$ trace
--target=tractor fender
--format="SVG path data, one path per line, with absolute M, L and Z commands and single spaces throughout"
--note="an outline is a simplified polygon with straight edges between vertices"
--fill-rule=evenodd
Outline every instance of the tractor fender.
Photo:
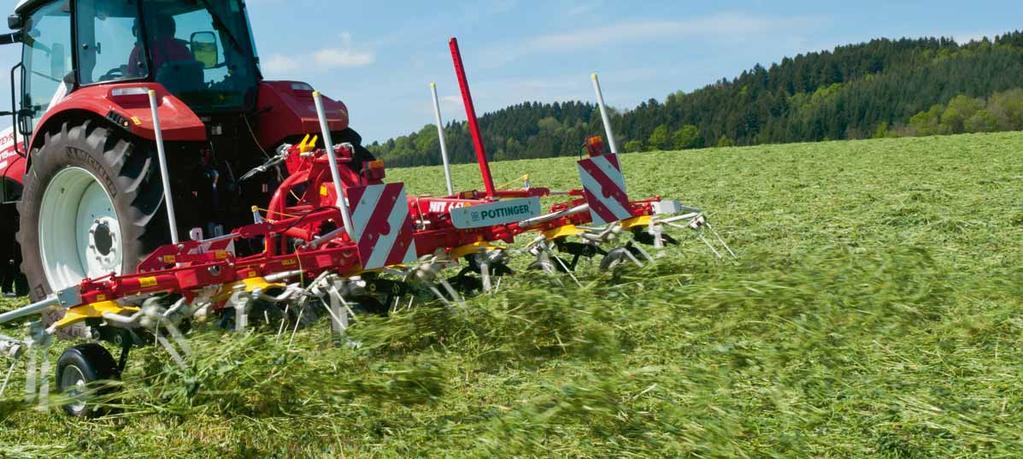
M 66 119 L 83 115 L 93 115 L 106 120 L 124 129 L 133 135 L 148 140 L 155 140 L 155 133 L 148 95 L 149 90 L 156 91 L 161 128 L 165 141 L 207 141 L 205 126 L 199 117 L 182 101 L 173 95 L 158 83 L 144 82 L 134 82 L 83 87 L 69 94 L 57 103 L 49 108 L 37 124 L 30 144 L 32 148 L 37 148 L 43 140 L 46 132 L 59 128 Z
M 321 129 L 313 99 L 313 88 L 309 84 L 293 81 L 264 81 L 259 85 L 256 135 L 262 147 L 268 149 L 274 148 L 287 139 L 290 138 L 319 133 Z M 342 102 L 323 97 L 324 106 L 331 132 L 343 131 L 349 127 L 348 109 Z
M 26 162 L 20 151 L 20 145 L 15 145 L 13 126 L 0 132 L 0 204 L 17 201 L 20 197 L 26 166 Z

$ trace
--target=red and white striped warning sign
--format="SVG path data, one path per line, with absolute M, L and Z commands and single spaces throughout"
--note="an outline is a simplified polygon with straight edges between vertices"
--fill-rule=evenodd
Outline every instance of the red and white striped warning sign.
M 607 154 L 584 159 L 578 162 L 580 177 L 586 201 L 589 205 L 593 223 L 600 225 L 627 219 L 632 217 L 623 174 L 617 156 L 613 154 Z
M 386 184 L 349 188 L 347 192 L 351 210 L 354 238 L 357 243 L 363 267 L 368 270 L 381 268 L 415 261 L 417 256 L 414 238 L 414 228 L 403 183 L 390 183 Z

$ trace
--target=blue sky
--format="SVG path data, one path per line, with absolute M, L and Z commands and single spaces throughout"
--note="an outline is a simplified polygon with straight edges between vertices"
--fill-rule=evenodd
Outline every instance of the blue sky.
M 458 36 L 480 114 L 523 101 L 593 100 L 588 74 L 599 71 L 609 104 L 626 109 L 652 97 L 660 99 L 677 90 L 693 90 L 726 76 L 730 78 L 760 62 L 766 66 L 787 56 L 882 37 L 950 36 L 962 40 L 1023 28 L 1023 4 L 1018 1 L 677 1 L 592 1 L 554 0 L 434 1 L 248 0 L 264 72 L 269 78 L 302 80 L 349 105 L 353 126 L 370 142 L 414 131 L 433 120 L 427 84 L 437 81 L 446 120 L 464 118 L 446 40 Z M 0 68 L 13 66 L 17 53 L 10 47 L 0 50 Z

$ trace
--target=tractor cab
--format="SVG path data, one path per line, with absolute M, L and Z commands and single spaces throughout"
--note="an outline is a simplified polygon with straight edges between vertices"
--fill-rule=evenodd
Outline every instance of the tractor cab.
M 19 8 L 22 33 L 24 74 L 21 105 L 24 115 L 20 121 L 21 133 L 29 133 L 49 107 L 74 90 L 90 86 L 134 82 L 154 82 L 160 84 L 198 115 L 248 111 L 254 106 L 261 77 L 244 3 L 240 0 L 58 0 L 24 2 Z

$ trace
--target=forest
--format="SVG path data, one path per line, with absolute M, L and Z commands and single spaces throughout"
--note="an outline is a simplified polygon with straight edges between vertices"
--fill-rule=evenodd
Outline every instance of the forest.
M 661 100 L 653 98 L 629 110 L 614 110 L 612 119 L 622 151 L 680 150 L 718 146 L 763 144 L 1018 130 L 1023 129 L 1023 32 L 1018 31 L 961 44 L 950 38 L 882 39 L 789 57 L 766 68 L 758 64 L 733 79 L 724 79 L 692 92 L 677 91 Z M 584 102 L 526 102 L 481 116 L 480 125 L 491 160 L 521 159 L 578 155 L 587 136 L 603 133 L 596 105 Z M 435 125 L 426 125 L 417 132 L 367 146 L 373 153 L 394 167 L 440 164 L 439 144 Z M 474 161 L 472 142 L 465 122 L 450 122 L 444 127 L 452 163 Z

